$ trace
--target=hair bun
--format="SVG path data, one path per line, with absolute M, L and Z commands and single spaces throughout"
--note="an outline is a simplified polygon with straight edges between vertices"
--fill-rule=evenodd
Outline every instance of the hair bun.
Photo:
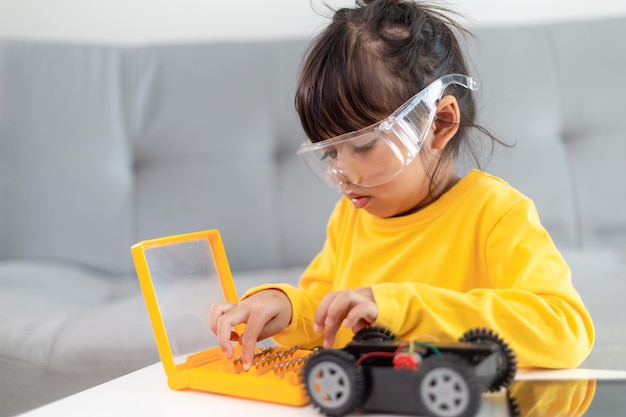
M 387 6 L 391 5 L 391 6 L 395 5 L 399 5 L 403 3 L 403 0 L 356 0 L 355 2 L 358 6 L 365 7 L 373 3 L 377 2 L 382 3 L 386 3 Z

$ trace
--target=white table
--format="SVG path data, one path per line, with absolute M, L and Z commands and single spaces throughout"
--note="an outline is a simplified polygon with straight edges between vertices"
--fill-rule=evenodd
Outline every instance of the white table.
M 52 416 L 118 416 L 135 415 L 155 417 L 160 416 L 192 417 L 197 416 L 206 417 L 210 416 L 295 417 L 321 417 L 320 413 L 310 405 L 305 407 L 293 407 L 246 400 L 202 392 L 180 391 L 173 391 L 168 388 L 162 364 L 160 362 L 145 368 L 24 414 L 29 417 Z M 573 369 L 569 370 L 520 370 L 515 379 L 577 379 L 584 378 L 607 379 L 626 379 L 626 372 L 622 371 Z M 479 416 L 485 417 L 505 415 L 505 397 L 503 393 L 485 394 L 486 399 L 481 406 Z M 367 414 L 368 417 L 379 417 L 383 414 Z

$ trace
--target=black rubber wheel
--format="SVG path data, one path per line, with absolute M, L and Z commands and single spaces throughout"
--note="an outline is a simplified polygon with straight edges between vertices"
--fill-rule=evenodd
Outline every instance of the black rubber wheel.
M 427 411 L 427 415 L 435 417 L 474 417 L 477 413 L 481 398 L 481 393 L 471 366 L 465 359 L 452 354 L 432 355 L 425 359 L 415 375 L 415 388 L 418 402 L 423 410 Z
M 352 341 L 381 341 L 394 340 L 396 339 L 396 335 L 388 329 L 382 326 L 373 325 L 363 328 L 356 333 L 353 337 Z
M 349 414 L 362 404 L 365 396 L 365 385 L 363 373 L 361 367 L 356 365 L 356 360 L 353 355 L 341 350 L 329 349 L 321 349 L 307 359 L 302 376 L 306 391 L 311 402 L 322 413 L 330 417 L 341 417 Z
M 489 387 L 487 391 L 496 392 L 503 388 L 508 387 L 513 381 L 517 371 L 517 360 L 514 353 L 505 341 L 496 334 L 493 330 L 486 328 L 477 328 L 467 331 L 460 339 L 461 342 L 480 343 L 490 344 L 495 343 L 499 345 L 501 354 L 499 358 L 496 375 Z

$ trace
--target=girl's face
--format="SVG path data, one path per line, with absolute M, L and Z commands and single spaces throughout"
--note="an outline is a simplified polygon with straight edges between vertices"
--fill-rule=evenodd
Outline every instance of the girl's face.
M 341 191 L 353 204 L 358 209 L 363 209 L 375 216 L 382 218 L 394 217 L 412 213 L 426 206 L 434 201 L 433 196 L 437 197 L 459 180 L 452 163 L 448 164 L 442 169 L 434 180 L 434 187 L 431 191 L 431 180 L 427 172 L 432 172 L 442 152 L 431 147 L 433 133 L 431 130 L 430 136 L 420 151 L 420 155 L 410 163 L 396 176 L 391 180 L 381 185 L 373 187 L 361 187 L 348 182 L 341 184 Z

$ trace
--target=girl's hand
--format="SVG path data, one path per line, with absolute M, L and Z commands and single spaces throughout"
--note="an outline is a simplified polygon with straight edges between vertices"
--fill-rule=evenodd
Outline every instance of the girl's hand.
M 210 320 L 211 330 L 216 334 L 219 346 L 227 358 L 232 358 L 234 351 L 230 341 L 238 341 L 242 347 L 241 359 L 244 370 L 249 369 L 252 364 L 256 342 L 271 336 L 285 329 L 291 321 L 292 311 L 291 303 L 285 293 L 276 289 L 267 289 L 254 294 L 237 303 L 217 303 L 211 306 Z M 233 327 L 242 323 L 246 324 L 245 333 L 239 336 L 233 331 Z
M 349 328 L 355 333 L 361 329 L 374 323 L 377 317 L 378 309 L 371 287 L 363 287 L 352 290 L 347 290 L 329 293 L 322 301 L 319 306 L 314 318 L 314 325 L 315 331 L 319 332 L 324 331 L 324 347 L 329 348 L 333 345 L 337 331 L 342 322 L 345 327 Z

